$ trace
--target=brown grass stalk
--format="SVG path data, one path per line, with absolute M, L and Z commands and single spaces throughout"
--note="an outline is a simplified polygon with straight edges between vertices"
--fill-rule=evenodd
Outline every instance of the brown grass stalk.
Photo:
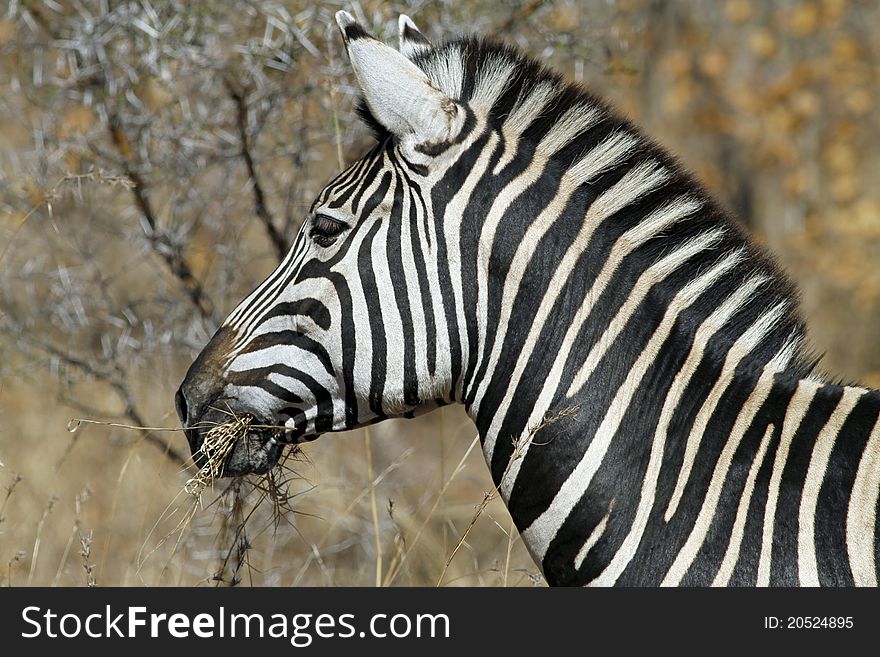
M 533 442 L 536 435 L 542 430 L 564 419 L 576 416 L 578 411 L 578 407 L 569 407 L 562 410 L 550 417 L 546 418 L 536 426 L 529 430 L 527 434 L 514 441 L 514 448 L 499 482 L 504 482 L 508 475 L 513 464 L 522 458 L 529 447 Z M 467 527 L 460 537 L 446 561 L 436 584 L 438 588 L 442 583 L 448 569 L 455 557 L 466 540 L 469 534 L 488 505 L 498 494 L 498 490 L 496 486 L 493 490 L 485 492 L 483 498 L 477 507 Z
M 374 541 L 376 554 L 375 561 L 375 587 L 381 587 L 382 583 L 382 553 L 380 537 L 380 530 L 378 518 L 376 495 L 376 489 L 373 476 L 372 455 L 369 428 L 364 428 L 364 438 L 370 495 L 371 513 L 374 532 Z
M 402 569 L 406 562 L 408 557 L 418 543 L 426 526 L 433 516 L 450 485 L 455 478 L 464 468 L 467 458 L 475 446 L 479 444 L 479 436 L 475 436 L 456 467 L 441 488 L 431 508 L 426 516 L 423 520 L 412 541 L 397 563 L 394 569 L 389 569 L 383 582 L 383 586 L 390 586 Z

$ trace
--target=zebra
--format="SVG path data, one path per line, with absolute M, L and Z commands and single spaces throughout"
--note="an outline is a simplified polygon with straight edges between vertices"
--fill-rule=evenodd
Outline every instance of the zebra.
M 400 17 L 398 50 L 372 37 L 350 14 L 340 10 L 335 17 L 362 96 L 357 111 L 376 137 L 370 152 L 331 181 L 316 198 L 290 251 L 275 271 L 233 310 L 188 370 L 175 403 L 196 459 L 208 425 L 231 411 L 279 428 L 250 429 L 224 464 L 226 476 L 265 472 L 277 462 L 286 445 L 396 417 L 412 417 L 450 403 L 460 403 L 474 422 L 493 478 L 532 557 L 550 585 L 877 585 L 877 515 L 880 480 L 880 392 L 828 381 L 817 373 L 794 287 L 773 260 L 672 156 L 604 101 L 508 45 L 472 35 L 433 45 L 406 15 Z

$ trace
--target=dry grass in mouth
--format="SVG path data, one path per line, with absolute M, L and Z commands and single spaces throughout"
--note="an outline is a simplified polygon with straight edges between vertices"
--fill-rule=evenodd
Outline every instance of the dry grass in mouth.
M 391 514 L 400 507 L 389 496 L 387 513 L 391 526 L 383 530 L 380 502 L 370 492 L 408 457 L 413 447 L 377 475 L 371 466 L 370 443 L 365 436 L 368 484 L 363 487 L 332 522 L 310 526 L 311 522 L 326 520 L 324 511 L 299 503 L 315 486 L 299 473 L 297 465 L 309 462 L 296 444 L 284 451 L 276 465 L 265 473 L 220 481 L 237 440 L 245 439 L 251 430 L 292 431 L 289 427 L 262 424 L 251 415 L 237 415 L 230 409 L 214 409 L 227 414 L 222 424 L 201 424 L 205 440 L 194 458 L 203 465 L 181 487 L 178 479 L 177 494 L 154 523 L 145 525 L 146 534 L 134 559 L 134 576 L 140 581 L 185 582 L 191 570 L 177 572 L 173 566 L 181 561 L 208 568 L 199 582 L 219 586 L 287 582 L 279 570 L 266 570 L 284 536 L 299 536 L 310 548 L 294 566 L 285 566 L 292 575 L 291 583 L 298 584 L 318 572 L 324 584 L 336 582 L 334 563 L 344 559 L 336 555 L 348 546 L 350 528 L 345 525 L 350 512 L 367 499 L 370 527 L 357 529 L 357 535 L 368 534 L 376 552 L 375 569 L 370 568 L 370 583 L 388 585 L 404 583 L 407 577 L 444 585 L 497 576 L 502 584 L 539 581 L 530 563 L 517 568 L 518 556 L 512 551 L 519 538 L 511 521 L 509 530 L 497 523 L 490 508 L 497 494 L 484 492 L 482 501 L 455 526 L 444 522 L 442 532 L 436 533 L 431 523 L 443 511 L 449 485 L 464 468 L 465 461 L 479 443 L 474 438 L 451 474 L 440 473 L 441 488 L 407 515 Z M 486 516 L 507 535 L 506 553 L 491 567 L 470 566 L 465 557 L 481 517 Z M 72 433 L 85 423 L 142 431 L 184 431 L 178 427 L 144 427 L 76 417 L 67 426 Z M 75 526 L 83 546 L 83 566 L 90 585 L 101 577 L 99 566 L 95 566 L 88 549 L 89 535 Z M 528 444 L 539 430 L 577 412 L 573 407 L 546 419 L 522 442 Z M 425 552 L 438 551 L 429 562 L 420 560 Z M 307 537 L 322 530 L 323 536 L 314 543 Z M 519 458 L 523 445 L 517 444 L 512 460 Z M 391 532 L 393 543 L 384 544 L 380 540 Z M 354 573 L 364 569 L 359 557 Z M 299 519 L 306 522 L 304 535 Z M 211 548 L 203 544 L 210 536 Z M 200 565 L 207 559 L 214 565 Z
M 228 410 L 231 420 L 213 426 L 205 433 L 202 445 L 193 458 L 194 462 L 203 457 L 204 463 L 195 475 L 186 481 L 182 491 L 188 494 L 192 503 L 177 507 L 173 500 L 154 524 L 153 530 L 165 519 L 177 516 L 178 520 L 175 527 L 159 539 L 155 547 L 149 553 L 137 555 L 138 571 L 154 551 L 171 539 L 174 545 L 172 553 L 176 552 L 197 512 L 213 508 L 215 516 L 221 518 L 217 544 L 221 546 L 219 567 L 210 579 L 217 583 L 235 586 L 241 583 L 243 574 L 247 573 L 253 581 L 253 573 L 249 563 L 254 514 L 268 502 L 270 510 L 269 521 L 256 529 L 256 536 L 272 526 L 277 530 L 283 523 L 295 528 L 292 517 L 298 513 L 293 504 L 295 498 L 307 491 L 291 493 L 289 489 L 291 482 L 302 479 L 288 463 L 290 459 L 299 460 L 300 450 L 295 446 L 283 454 L 276 465 L 267 472 L 257 476 L 234 477 L 207 504 L 203 504 L 202 495 L 208 487 L 212 486 L 223 476 L 226 462 L 238 440 L 245 440 L 250 429 L 265 429 L 284 430 L 283 426 L 256 424 L 253 415 L 238 416 Z M 183 431 L 176 428 L 148 428 L 81 418 L 70 421 L 68 429 L 75 432 L 82 423 L 107 425 L 136 430 Z
M 199 453 L 206 461 L 195 475 L 186 482 L 184 490 L 194 497 L 199 498 L 204 490 L 223 474 L 223 469 L 227 458 L 233 449 L 237 440 L 245 438 L 253 420 L 250 415 L 234 416 L 232 420 L 212 427 L 206 434 Z

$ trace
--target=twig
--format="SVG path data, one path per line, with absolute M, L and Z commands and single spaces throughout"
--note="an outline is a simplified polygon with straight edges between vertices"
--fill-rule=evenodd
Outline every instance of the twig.
M 503 587 L 508 587 L 508 577 L 510 569 L 510 563 L 512 548 L 515 541 L 515 537 L 517 534 L 517 529 L 515 523 L 511 517 L 510 527 L 507 533 L 508 537 L 507 547 L 505 559 L 505 563 L 502 582 Z
M 417 531 L 413 540 L 406 551 L 399 560 L 394 570 L 389 569 L 384 581 L 384 586 L 390 586 L 403 567 L 408 557 L 418 542 L 427 524 L 432 517 L 449 486 L 454 479 L 464 468 L 467 458 L 475 446 L 480 443 L 479 436 L 475 436 L 456 467 L 442 487 L 437 496 L 434 503 Z
M 185 430 L 180 427 L 149 427 L 126 424 L 106 421 L 102 421 L 84 418 L 71 418 L 67 426 L 68 432 L 75 433 L 83 423 L 120 428 L 143 431 L 180 432 Z
M 85 557 L 84 567 L 88 565 L 88 557 L 90 554 L 90 547 L 91 537 L 89 534 L 89 545 L 88 554 L 84 555 L 83 535 L 81 529 L 81 518 L 82 504 L 91 496 L 91 490 L 86 487 L 75 496 L 75 520 L 66 544 L 51 586 L 57 586 L 63 573 L 73 542 L 74 536 L 79 536 L 81 545 L 81 556 Z M 89 586 L 94 586 L 94 580 L 92 577 L 88 582 Z M 91 569 L 86 568 L 87 575 L 91 575 Z
M 367 463 L 368 475 L 368 479 L 370 482 L 370 492 L 371 512 L 374 531 L 376 558 L 375 587 L 381 587 L 382 583 L 382 556 L 376 497 L 376 488 L 373 478 L 372 453 L 369 428 L 364 428 L 364 439 Z
M 158 228 L 158 224 L 148 196 L 144 181 L 132 165 L 133 149 L 126 135 L 121 121 L 117 114 L 111 113 L 108 120 L 108 128 L 111 139 L 125 166 L 125 174 L 133 183 L 131 190 L 136 204 L 149 229 L 147 235 L 154 252 L 164 260 L 172 274 L 178 279 L 188 297 L 204 319 L 212 321 L 213 304 L 204 291 L 202 283 L 195 277 L 190 266 L 179 250 Z
M 253 193 L 255 213 L 262 223 L 280 261 L 283 259 L 289 249 L 287 242 L 283 234 L 278 230 L 266 204 L 264 191 L 258 176 L 252 155 L 247 126 L 247 116 L 248 109 L 245 94 L 237 88 L 231 80 L 227 78 L 224 81 L 229 94 L 236 106 L 237 124 L 241 146 L 241 154 L 247 169 Z
M 49 499 L 41 517 L 38 522 L 37 527 L 27 581 L 27 586 L 31 585 L 40 549 L 42 537 L 42 533 L 46 520 L 57 502 L 58 498 L 54 493 Z
M 82 559 L 82 563 L 86 576 L 87 585 L 90 587 L 96 587 L 96 581 L 93 574 L 95 566 L 90 560 L 91 554 L 92 533 L 91 531 L 87 534 L 79 534 L 81 549 L 80 554 Z
M 571 407 L 563 409 L 557 413 L 545 419 L 536 426 L 529 430 L 527 434 L 514 442 L 514 448 L 503 473 L 499 480 L 499 486 L 504 482 L 514 463 L 522 458 L 538 433 L 543 429 L 564 419 L 576 416 L 579 407 Z M 470 522 L 447 559 L 436 586 L 440 586 L 449 567 L 471 531 L 491 500 L 497 496 L 499 488 L 495 487 L 492 491 L 485 492 L 482 500 L 477 506 L 474 514 Z
M 4 522 L 5 518 L 4 513 L 10 498 L 18 484 L 24 479 L 19 473 L 13 473 L 12 480 L 5 488 L 6 492 L 2 504 L 0 504 L 0 525 Z
M 200 500 L 202 492 L 217 479 L 222 476 L 227 457 L 232 451 L 237 441 L 247 435 L 252 418 L 245 415 L 214 427 L 207 432 L 198 454 L 205 462 L 196 474 L 185 483 L 185 491 Z
M 121 415 L 129 419 L 136 428 L 141 431 L 143 439 L 162 450 L 163 454 L 179 467 L 187 464 L 188 460 L 178 454 L 176 450 L 163 438 L 155 433 L 153 429 L 149 428 L 137 409 L 130 391 L 122 381 L 103 371 L 99 370 L 86 362 L 62 351 L 51 344 L 36 340 L 31 340 L 32 344 L 60 360 L 66 364 L 80 370 L 87 375 L 108 385 L 120 396 L 125 408 Z
M 12 558 L 8 561 L 7 566 L 7 586 L 10 587 L 12 586 L 12 575 L 13 565 L 21 561 L 26 557 L 26 553 L 22 550 L 18 550 Z
M 218 541 L 229 545 L 229 549 L 218 570 L 213 577 L 218 586 L 222 583 L 227 583 L 231 588 L 239 585 L 241 581 L 239 574 L 243 566 L 248 565 L 247 554 L 251 547 L 246 530 L 248 521 L 258 506 L 253 507 L 248 514 L 244 514 L 244 496 L 241 489 L 244 481 L 240 478 L 236 478 L 227 489 L 227 493 L 233 497 L 230 509 L 224 517 Z M 235 562 L 231 569 L 228 582 L 224 577 L 234 551 L 235 555 Z

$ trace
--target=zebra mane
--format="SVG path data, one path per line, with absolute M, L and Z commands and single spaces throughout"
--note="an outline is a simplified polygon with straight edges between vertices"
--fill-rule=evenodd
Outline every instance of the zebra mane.
M 504 127 L 507 135 L 536 143 L 547 137 L 548 155 L 566 169 L 575 164 L 583 153 L 582 145 L 578 144 L 577 135 L 603 121 L 610 132 L 614 127 L 625 128 L 635 134 L 639 132 L 633 124 L 617 114 L 611 105 L 511 45 L 480 36 L 461 36 L 430 49 L 422 49 L 411 58 L 447 96 L 485 113 L 492 125 L 499 128 Z M 361 98 L 356 106 L 357 114 L 380 142 L 391 135 L 374 116 Z
M 798 291 L 768 252 L 755 242 L 741 225 L 669 151 L 655 142 L 609 104 L 577 83 L 571 82 L 514 46 L 478 36 L 461 36 L 430 49 L 421 49 L 411 58 L 447 96 L 486 116 L 491 126 L 523 144 L 530 144 L 557 166 L 560 173 L 575 172 L 587 153 L 601 141 L 612 142 L 617 136 L 631 152 L 623 159 L 633 162 L 652 161 L 671 173 L 663 188 L 699 201 L 701 213 L 690 221 L 693 231 L 682 240 L 720 227 L 725 235 L 723 251 L 743 249 L 746 262 L 767 281 L 759 295 L 766 310 L 779 303 L 786 305 L 777 330 L 786 331 L 790 337 L 786 349 L 795 352 L 788 369 L 800 376 L 810 376 L 819 360 L 807 346 L 805 324 L 800 315 Z M 391 136 L 361 100 L 356 107 L 357 113 L 380 143 Z M 710 266 L 711 261 L 698 263 L 698 267 Z M 734 334 L 741 327 L 732 326 Z

